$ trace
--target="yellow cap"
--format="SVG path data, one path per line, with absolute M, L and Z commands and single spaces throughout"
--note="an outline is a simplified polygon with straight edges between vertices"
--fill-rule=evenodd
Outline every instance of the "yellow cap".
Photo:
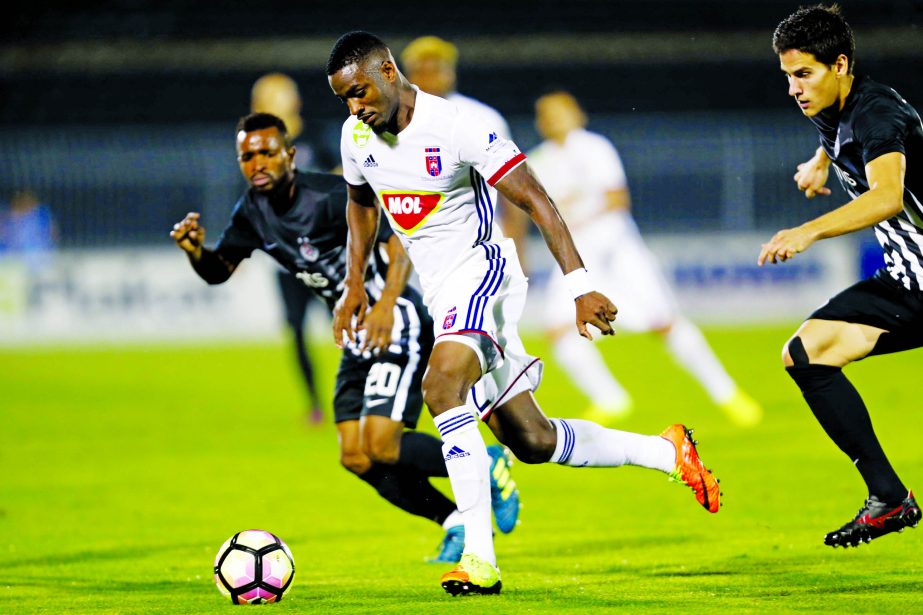
M 444 61 L 455 67 L 458 57 L 458 50 L 455 45 L 436 36 L 424 36 L 416 39 L 409 43 L 404 49 L 401 54 L 401 62 L 406 65 L 423 59 L 433 57 Z

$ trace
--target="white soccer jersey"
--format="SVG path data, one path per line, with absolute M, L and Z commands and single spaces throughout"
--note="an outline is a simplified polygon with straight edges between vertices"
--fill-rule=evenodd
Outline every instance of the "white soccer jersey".
M 461 111 L 466 112 L 470 111 L 475 114 L 480 114 L 490 127 L 496 131 L 498 135 L 508 139 L 512 138 L 508 124 L 501 114 L 496 110 L 488 105 L 468 96 L 456 92 L 452 92 L 445 98 L 457 105 Z
M 487 190 L 526 159 L 513 142 L 499 135 L 478 115 L 464 112 L 447 100 L 417 91 L 413 117 L 409 125 L 396 136 L 389 133 L 378 135 L 353 115 L 344 123 L 341 138 L 341 153 L 344 178 L 351 185 L 369 184 L 378 197 L 389 223 L 402 242 L 420 278 L 425 303 L 429 306 L 439 288 L 455 269 L 471 258 L 484 258 L 482 244 L 499 242 L 504 238 L 494 218 L 494 200 Z
M 585 224 L 594 222 L 606 209 L 606 192 L 626 188 L 626 179 L 623 166 L 615 148 L 605 137 L 582 129 L 570 131 L 563 145 L 547 140 L 529 153 L 529 164 L 554 201 L 566 222 L 574 231 Z

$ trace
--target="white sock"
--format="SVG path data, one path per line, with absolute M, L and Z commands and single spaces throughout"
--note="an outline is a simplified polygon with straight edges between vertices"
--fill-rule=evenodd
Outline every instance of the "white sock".
M 465 530 L 465 553 L 472 553 L 496 566 L 492 532 L 489 472 L 490 462 L 484 441 L 478 429 L 478 421 L 474 413 L 464 405 L 451 409 L 435 417 L 434 421 L 443 441 L 442 449 L 457 508 L 463 519 Z
M 676 451 L 673 444 L 660 436 L 650 436 L 606 428 L 589 421 L 577 419 L 553 419 L 549 420 L 554 424 L 558 437 L 555 451 L 550 461 L 564 465 L 576 467 L 615 467 L 625 465 L 631 465 L 660 470 L 667 473 L 674 470 L 676 458 Z
M 452 527 L 463 525 L 464 521 L 463 517 L 457 509 L 451 513 L 442 524 L 442 527 L 447 530 Z
M 554 356 L 577 387 L 595 404 L 604 408 L 616 408 L 626 406 L 630 401 L 628 394 L 613 376 L 595 344 L 569 331 L 557 339 L 554 344 Z
M 679 318 L 673 325 L 665 338 L 669 349 L 677 361 L 700 382 L 714 402 L 719 404 L 728 401 L 733 395 L 736 389 L 736 385 L 710 347 L 699 329 L 690 321 L 684 318 Z

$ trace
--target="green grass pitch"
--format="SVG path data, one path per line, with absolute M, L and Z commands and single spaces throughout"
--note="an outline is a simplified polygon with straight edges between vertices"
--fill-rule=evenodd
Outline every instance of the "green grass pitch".
M 677 369 L 655 338 L 621 335 L 603 343 L 607 358 L 637 402 L 624 429 L 651 434 L 678 420 L 696 428 L 701 456 L 723 481 L 725 507 L 715 516 L 699 508 L 689 490 L 667 482 L 665 475 L 637 468 L 582 469 L 514 464 L 524 504 L 519 528 L 496 541 L 505 590 L 498 597 L 448 597 L 437 584 L 444 567 L 423 563 L 442 537 L 440 528 L 391 508 L 368 487 L 339 467 L 334 426 L 311 428 L 302 423 L 303 404 L 290 351 L 286 345 L 194 346 L 102 350 L 4 351 L 0 354 L 0 613 L 219 613 L 235 607 L 213 586 L 211 564 L 218 546 L 236 531 L 254 527 L 276 532 L 292 547 L 297 569 L 293 588 L 281 604 L 262 608 L 295 613 L 446 613 L 753 612 L 923 612 L 923 529 L 888 536 L 855 550 L 834 550 L 822 545 L 822 535 L 852 517 L 866 493 L 850 462 L 825 436 L 780 366 L 780 347 L 794 326 L 746 329 L 712 328 L 705 332 L 735 378 L 765 405 L 767 417 L 757 429 L 743 432 L 730 426 L 686 374 Z M 923 370 L 923 353 L 913 352 L 866 361 L 846 369 L 868 402 L 879 437 L 907 485 L 923 490 L 923 421 L 916 384 Z M 538 397 L 549 415 L 573 415 L 585 403 L 550 361 Z M 319 344 L 314 350 L 329 392 L 336 360 L 336 350 Z M 528 347 L 547 358 L 551 354 L 540 339 L 530 339 Z M 432 421 L 425 414 L 420 427 L 433 432 Z

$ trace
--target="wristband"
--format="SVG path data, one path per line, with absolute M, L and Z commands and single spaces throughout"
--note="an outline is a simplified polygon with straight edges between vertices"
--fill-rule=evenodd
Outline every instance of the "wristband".
M 580 268 L 564 275 L 564 281 L 566 286 L 574 300 L 583 295 L 594 291 L 595 290 L 590 279 L 590 276 L 585 268 Z

